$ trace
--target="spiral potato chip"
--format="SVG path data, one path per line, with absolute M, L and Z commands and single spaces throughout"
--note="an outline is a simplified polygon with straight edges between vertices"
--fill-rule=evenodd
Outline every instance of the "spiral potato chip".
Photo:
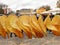
M 30 17 L 29 15 L 22 15 L 22 16 L 19 16 L 19 17 L 14 14 L 11 14 L 9 16 L 3 15 L 3 16 L 0 16 L 0 36 L 2 36 L 3 38 L 6 38 L 6 36 L 10 37 L 10 33 L 14 33 L 16 36 L 20 38 L 23 38 L 24 35 L 23 34 L 26 33 L 26 36 L 30 39 L 34 36 L 35 38 L 41 38 L 41 37 L 47 36 L 47 28 L 48 30 L 51 30 L 52 33 L 57 36 L 60 36 L 60 15 L 56 15 L 51 19 L 49 15 L 45 18 L 45 20 L 43 21 L 43 16 L 41 15 L 38 17 L 38 20 L 35 15 L 31 15 Z M 22 32 L 22 31 L 24 31 Z M 25 32 L 23 33 L 23 32 Z

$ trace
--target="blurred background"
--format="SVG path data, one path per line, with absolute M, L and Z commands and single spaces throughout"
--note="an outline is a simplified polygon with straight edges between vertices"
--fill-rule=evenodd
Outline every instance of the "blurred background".
M 42 12 L 46 13 L 44 12 L 47 11 L 48 11 L 48 13 L 55 12 L 56 12 L 60 13 L 60 0 L 11 0 L 13 1 L 7 0 L 0 0 L 0 16 L 1 14 L 5 14 L 5 15 L 13 13 L 17 15 L 20 14 L 18 15 L 25 14 L 34 14 L 32 13 L 36 14 L 40 14 Z M 49 10 L 50 10 L 51 11 L 49 11 Z
M 5 4 L 9 6 L 9 8 L 11 8 L 15 11 L 19 9 L 25 8 L 29 8 L 36 9 L 42 6 L 43 5 L 48 5 L 52 7 L 50 8 L 55 8 L 56 6 L 56 4 L 57 0 L 11 0 L 13 1 L 9 0 L 1 0 L 0 3 L 1 3 Z

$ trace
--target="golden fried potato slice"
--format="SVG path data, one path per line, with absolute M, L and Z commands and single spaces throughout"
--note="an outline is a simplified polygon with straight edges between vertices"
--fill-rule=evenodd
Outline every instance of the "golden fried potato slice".
M 46 28 L 43 21 L 43 17 L 40 15 L 38 19 L 38 22 L 41 28 L 44 33 L 45 37 L 47 34 Z
M 28 38 L 32 38 L 32 31 L 31 33 L 32 29 L 29 23 L 30 23 L 29 20 L 29 16 L 25 15 L 24 15 L 19 17 L 18 26 L 25 32 L 28 37 Z
M 25 20 L 24 24 L 25 22 L 24 27 L 25 25 L 28 29 L 29 27 L 29 31 L 30 29 L 32 34 L 34 37 L 37 37 L 35 33 L 32 29 L 31 25 L 30 24 L 30 16 L 25 15 L 21 17 L 24 17 L 24 22 Z M 22 25 L 19 20 L 17 23 L 19 27 L 23 30 L 24 30 L 21 25 Z
M 44 24 L 45 26 L 51 23 L 51 18 L 50 20 L 49 14 L 44 21 Z
M 6 24 L 5 24 L 7 16 L 5 15 L 1 16 L 0 15 L 1 20 L 0 18 L 0 22 L 2 26 L 5 30 L 7 32 L 8 31 L 6 27 Z
M 50 30 L 54 31 L 58 31 L 58 30 L 55 26 L 51 24 L 52 25 L 47 25 L 46 27 Z
M 1 25 L 6 32 L 8 36 L 9 37 L 8 33 L 9 34 L 8 28 L 7 30 L 6 26 L 6 20 L 7 16 L 5 15 L 1 16 L 0 17 L 0 21 Z
M 50 30 L 58 31 L 55 26 L 51 24 L 51 20 L 49 16 L 50 15 L 48 15 L 45 20 L 44 23 L 44 24 L 46 27 L 47 28 Z
M 56 27 L 58 31 L 52 31 L 53 34 L 57 36 L 60 36 L 60 26 L 58 25 L 54 26 Z
M 60 25 L 60 15 L 55 15 L 52 20 L 51 23 L 54 25 Z
M 60 36 L 60 16 L 59 15 L 55 15 L 52 20 L 51 23 L 53 25 L 56 27 L 57 31 L 52 31 L 53 34 L 57 36 Z
M 16 22 L 17 20 L 16 19 L 17 19 L 15 16 L 15 15 L 13 15 L 12 14 L 8 16 L 7 20 L 6 20 L 6 26 L 9 31 L 16 34 L 19 38 L 22 38 L 24 36 L 22 35 L 21 30 L 20 28 L 19 29 Z M 15 19 L 16 18 L 16 19 Z
M 21 31 L 17 24 L 18 18 L 16 15 L 10 15 L 8 16 L 11 27 L 12 27 L 20 31 Z
M 0 35 L 4 38 L 6 38 L 6 32 L 3 28 L 0 22 Z
M 31 17 L 30 20 L 31 18 L 30 24 L 34 30 L 38 38 L 41 37 L 43 37 L 43 33 L 44 34 L 38 23 L 37 19 L 35 15 L 29 16 Z
M 51 22 L 53 26 L 54 25 L 58 31 L 52 31 L 54 35 L 59 36 L 60 36 L 60 16 L 59 15 L 55 15 Z
M 7 34 L 7 32 L 6 34 L 7 30 L 5 25 L 5 21 L 6 17 L 5 15 L 1 16 L 0 17 L 0 30 L 3 30 L 1 32 L 3 33 L 1 34 L 5 39 Z

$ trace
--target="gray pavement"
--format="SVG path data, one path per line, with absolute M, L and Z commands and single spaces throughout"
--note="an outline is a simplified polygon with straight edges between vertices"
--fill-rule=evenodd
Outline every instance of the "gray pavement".
M 60 45 L 60 36 L 58 37 L 51 34 L 47 34 L 49 35 L 46 37 L 40 38 L 36 38 L 30 39 L 26 38 L 26 36 L 22 39 L 21 39 L 17 37 L 15 37 L 4 39 L 0 36 L 0 45 Z

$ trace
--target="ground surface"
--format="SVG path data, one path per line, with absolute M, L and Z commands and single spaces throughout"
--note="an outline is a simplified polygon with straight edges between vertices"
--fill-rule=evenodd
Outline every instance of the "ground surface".
M 31 39 L 27 39 L 25 36 L 23 39 L 21 39 L 17 37 L 13 37 L 8 39 L 9 38 L 5 39 L 4 40 L 1 36 L 0 38 L 0 45 L 60 45 L 60 37 L 55 36 L 51 34 L 48 34 L 48 36 L 43 38 L 39 38 L 38 40 L 38 38 L 34 39 L 35 38 Z

